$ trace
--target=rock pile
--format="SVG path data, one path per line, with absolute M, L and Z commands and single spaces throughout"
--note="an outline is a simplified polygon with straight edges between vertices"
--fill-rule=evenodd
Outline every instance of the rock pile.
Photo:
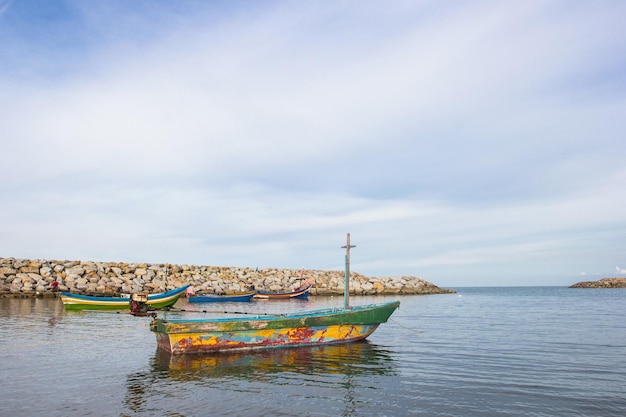
M 344 284 L 344 271 L 304 270 L 303 275 L 300 270 L 266 268 L 258 270 L 250 268 L 163 264 L 96 262 L 45 260 L 33 260 L 9 258 L 0 258 L 0 296 L 44 296 L 53 294 L 53 289 L 81 294 L 98 295 L 112 295 L 145 291 L 152 293 L 161 292 L 190 283 L 195 288 L 197 293 L 213 293 L 220 294 L 243 291 L 253 286 L 257 289 L 269 291 L 290 291 L 299 286 L 302 281 L 310 277 L 315 278 L 315 284 L 311 291 L 311 295 L 328 295 L 343 294 Z M 433 294 L 452 293 L 455 291 L 440 288 L 420 278 L 407 276 L 401 277 L 368 277 L 351 271 L 350 280 L 350 295 L 409 294 Z
M 600 280 L 596 281 L 587 281 L 579 282 L 570 286 L 570 288 L 626 288 L 626 278 L 612 277 L 614 278 L 604 278 Z

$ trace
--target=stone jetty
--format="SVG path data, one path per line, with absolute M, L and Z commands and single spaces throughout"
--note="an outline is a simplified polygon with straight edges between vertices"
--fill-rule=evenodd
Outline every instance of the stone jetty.
M 570 286 L 570 288 L 626 288 L 626 278 L 613 277 L 611 278 L 604 278 L 597 281 L 587 281 L 579 282 Z
M 293 290 L 305 279 L 312 277 L 316 281 L 310 295 L 332 295 L 343 294 L 344 284 L 344 271 L 278 269 L 274 268 L 256 269 L 257 268 L 140 263 L 42 260 L 9 258 L 0 258 L 0 297 L 22 297 L 53 296 L 55 291 L 67 291 L 79 294 L 108 296 L 143 291 L 157 293 L 187 284 L 193 285 L 197 293 L 208 293 L 223 294 L 247 290 L 251 286 L 260 290 L 279 292 Z M 418 294 L 422 295 L 454 293 L 455 291 L 441 288 L 420 278 L 408 276 L 396 277 L 368 277 L 351 271 L 350 278 L 350 295 Z

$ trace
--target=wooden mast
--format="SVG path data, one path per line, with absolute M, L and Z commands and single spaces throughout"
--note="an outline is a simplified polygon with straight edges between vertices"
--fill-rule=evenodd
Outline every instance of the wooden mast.
M 350 233 L 347 233 L 347 242 L 346 246 L 342 246 L 341 248 L 346 248 L 345 263 L 344 286 L 344 309 L 350 309 L 349 302 L 349 285 L 350 263 L 350 248 L 357 247 L 354 245 L 350 245 Z

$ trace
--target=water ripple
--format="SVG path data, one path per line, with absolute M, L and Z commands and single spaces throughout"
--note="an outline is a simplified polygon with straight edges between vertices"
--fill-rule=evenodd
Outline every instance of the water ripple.
M 404 416 L 408 415 L 477 416 L 626 416 L 626 291 L 588 292 L 584 290 L 523 288 L 519 289 L 459 289 L 459 295 L 401 297 L 401 308 L 364 343 L 215 355 L 173 356 L 158 350 L 153 335 L 148 328 L 149 320 L 122 314 L 95 312 L 64 312 L 58 300 L 0 300 L 0 380 L 12 382 L 1 386 L 0 415 L 92 416 L 107 415 L 132 416 L 247 416 Z M 274 313 L 339 305 L 342 300 L 329 298 L 299 303 L 254 303 L 224 307 Z M 388 301 L 391 297 L 354 299 L 352 304 Z M 194 313 L 167 313 L 190 316 Z

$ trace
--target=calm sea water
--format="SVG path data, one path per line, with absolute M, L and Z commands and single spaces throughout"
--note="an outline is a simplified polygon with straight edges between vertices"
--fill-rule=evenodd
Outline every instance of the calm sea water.
M 104 312 L 64 312 L 59 299 L 0 299 L 0 416 L 297 416 L 626 416 L 626 289 L 573 289 L 558 287 L 534 287 L 530 288 L 461 288 L 451 295 L 386 297 L 351 297 L 352 306 L 401 299 L 400 309 L 365 342 L 321 348 L 280 349 L 249 354 L 228 354 L 208 356 L 174 357 L 157 351 L 155 338 L 148 328 L 149 319 Z M 314 298 L 308 301 L 267 301 L 248 303 L 189 305 L 182 299 L 176 307 L 234 311 L 282 312 L 343 305 L 343 298 Z M 171 313 L 167 315 L 196 316 L 203 313 Z

